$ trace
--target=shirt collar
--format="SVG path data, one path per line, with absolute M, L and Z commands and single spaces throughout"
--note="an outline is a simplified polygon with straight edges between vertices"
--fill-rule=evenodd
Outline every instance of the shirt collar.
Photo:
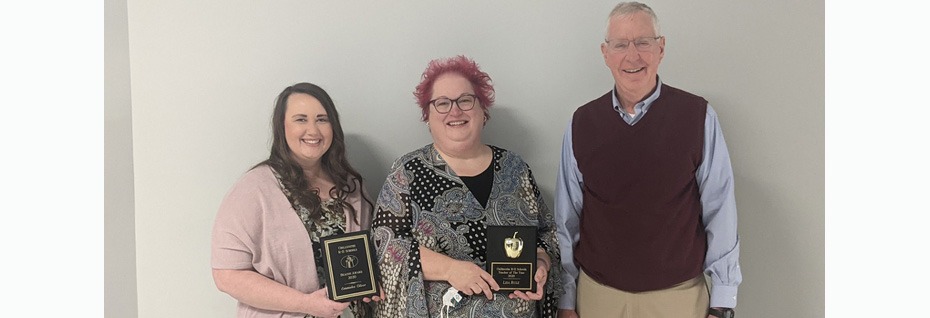
M 652 94 L 650 95 L 642 101 L 636 104 L 633 108 L 637 109 L 637 113 L 643 113 L 647 112 L 653 102 L 660 96 L 662 84 L 661 80 L 657 74 L 657 82 L 656 87 Z M 620 102 L 617 97 L 617 92 L 616 85 L 614 85 L 611 96 L 614 110 L 622 114 L 623 112 L 620 106 Z

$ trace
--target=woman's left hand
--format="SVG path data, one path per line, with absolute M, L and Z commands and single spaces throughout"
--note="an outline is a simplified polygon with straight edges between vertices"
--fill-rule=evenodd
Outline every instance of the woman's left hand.
M 508 296 L 511 299 L 518 298 L 529 301 L 537 301 L 542 299 L 545 293 L 544 288 L 548 275 L 549 265 L 547 261 L 543 259 L 537 259 L 537 270 L 534 278 L 536 282 L 536 292 L 531 292 L 515 291 Z
M 369 298 L 370 297 L 364 297 L 363 300 L 366 303 L 368 303 L 372 301 L 377 302 L 381 301 L 381 300 L 385 299 L 384 292 L 383 288 L 379 288 L 380 290 L 380 295 L 373 296 Z

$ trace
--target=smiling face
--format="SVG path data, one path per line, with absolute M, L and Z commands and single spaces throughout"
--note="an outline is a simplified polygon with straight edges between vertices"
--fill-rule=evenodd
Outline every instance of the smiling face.
M 458 104 L 454 104 L 449 112 L 444 114 L 439 113 L 433 105 L 429 105 L 428 125 L 435 144 L 441 149 L 469 149 L 481 145 L 481 132 L 485 122 L 480 99 L 475 101 L 476 105 L 468 111 L 462 111 Z M 433 84 L 431 100 L 442 97 L 453 99 L 458 99 L 464 94 L 475 94 L 472 84 L 464 77 L 457 73 L 446 73 L 437 78 Z
M 600 44 L 605 63 L 613 75 L 621 100 L 636 102 L 641 100 L 652 91 L 656 84 L 658 66 L 664 56 L 665 38 L 663 37 L 658 40 L 658 45 L 645 52 L 641 52 L 632 46 L 625 52 L 611 52 L 606 43 Z M 647 37 L 657 37 L 656 31 L 651 16 L 644 12 L 636 12 L 631 14 L 615 16 L 610 18 L 607 33 L 607 40 L 631 40 Z
M 301 93 L 293 93 L 288 98 L 286 103 L 287 107 L 285 112 L 284 125 L 286 140 L 292 156 L 304 169 L 308 169 L 318 167 L 323 156 L 329 149 L 332 143 L 333 131 L 327 112 L 319 100 L 307 94 Z

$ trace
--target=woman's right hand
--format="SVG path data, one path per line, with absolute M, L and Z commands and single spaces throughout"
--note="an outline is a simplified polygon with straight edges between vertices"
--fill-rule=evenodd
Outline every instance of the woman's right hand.
M 309 294 L 309 300 L 307 313 L 315 317 L 332 318 L 338 318 L 349 305 L 349 302 L 339 302 L 333 301 L 328 298 L 328 288 L 323 288 Z
M 467 295 L 471 295 L 484 293 L 489 300 L 493 300 L 493 291 L 498 291 L 500 287 L 489 273 L 474 263 L 463 261 L 454 261 L 449 266 L 446 273 L 446 280 L 456 289 Z

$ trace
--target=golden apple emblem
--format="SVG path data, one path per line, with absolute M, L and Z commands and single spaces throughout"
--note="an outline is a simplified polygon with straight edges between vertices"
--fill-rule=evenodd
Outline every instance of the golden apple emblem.
M 513 238 L 506 238 L 504 241 L 504 249 L 508 257 L 516 259 L 521 255 L 523 246 L 524 245 L 523 240 L 517 237 L 518 232 L 515 232 Z

